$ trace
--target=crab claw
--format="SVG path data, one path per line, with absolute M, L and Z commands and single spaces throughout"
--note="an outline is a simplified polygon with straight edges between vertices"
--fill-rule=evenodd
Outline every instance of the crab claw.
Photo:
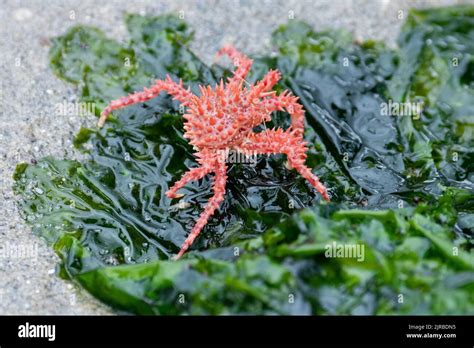
M 185 195 L 184 194 L 178 193 L 171 193 L 169 190 L 167 193 L 166 191 L 166 196 L 171 199 L 176 199 L 181 198 Z

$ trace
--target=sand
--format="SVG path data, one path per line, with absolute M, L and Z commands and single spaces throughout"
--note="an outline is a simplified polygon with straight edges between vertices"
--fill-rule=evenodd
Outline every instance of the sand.
M 76 101 L 76 91 L 74 87 L 56 78 L 50 69 L 48 60 L 49 38 L 63 34 L 71 27 L 78 24 L 92 25 L 103 29 L 109 37 L 123 41 L 127 34 L 121 18 L 125 12 L 156 15 L 170 12 L 181 14 L 195 31 L 195 39 L 191 47 L 205 62 L 211 63 L 217 49 L 225 43 L 231 43 L 248 54 L 270 53 L 270 34 L 278 26 L 292 18 L 305 20 L 317 30 L 344 28 L 352 32 L 356 40 L 371 39 L 382 40 L 393 47 L 409 7 L 426 7 L 454 4 L 458 1 L 357 1 L 343 0 L 303 1 L 299 0 L 273 1 L 171 1 L 155 0 L 149 1 L 101 0 L 34 1 L 0 0 L 0 48 L 2 65 L 0 75 L 0 314 L 114 314 L 114 311 L 71 283 L 60 279 L 56 274 L 58 259 L 40 238 L 36 237 L 20 217 L 15 203 L 17 199 L 12 191 L 12 174 L 17 163 L 33 161 L 47 155 L 63 158 L 81 158 L 72 145 L 73 136 L 81 126 L 94 127 L 94 117 L 55 115 L 54 108 L 58 103 Z

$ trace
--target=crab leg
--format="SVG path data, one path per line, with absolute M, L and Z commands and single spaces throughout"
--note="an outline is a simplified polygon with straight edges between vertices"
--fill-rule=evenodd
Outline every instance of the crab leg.
M 213 188 L 214 195 L 211 197 L 186 240 L 183 243 L 179 252 L 174 258 L 176 260 L 180 258 L 188 249 L 192 244 L 215 211 L 220 205 L 224 199 L 226 181 L 227 179 L 227 166 L 223 163 L 217 163 L 213 170 L 215 173 Z
M 274 111 L 286 109 L 291 117 L 291 124 L 292 132 L 298 135 L 302 136 L 304 132 L 304 110 L 302 105 L 298 101 L 299 98 L 294 96 L 290 92 L 284 91 L 279 95 L 265 100 L 264 105 L 265 111 L 269 113 Z
M 252 133 L 247 138 L 237 149 L 240 151 L 251 151 L 262 154 L 266 154 L 281 153 L 287 156 L 289 164 L 315 188 L 322 196 L 327 201 L 331 201 L 325 187 L 320 181 L 318 177 L 312 173 L 310 169 L 305 165 L 306 153 L 307 149 L 306 144 L 303 140 L 302 137 L 287 130 L 278 129 L 276 130 L 269 130 L 258 133 Z
M 131 94 L 112 101 L 109 104 L 102 112 L 98 123 L 98 127 L 102 127 L 106 121 L 109 114 L 114 110 L 130 105 L 147 101 L 157 96 L 162 91 L 166 91 L 177 100 L 181 102 L 185 107 L 189 104 L 193 95 L 190 90 L 184 88 L 181 81 L 177 83 L 171 80 L 168 74 L 164 80 L 156 80 L 154 85 L 149 88 L 144 88 L 144 91 Z
M 248 94 L 248 101 L 251 102 L 255 99 L 261 98 L 275 93 L 276 92 L 266 93 L 265 92 L 270 92 L 275 85 L 280 79 L 281 75 L 278 70 L 271 70 L 261 79 L 263 80 L 258 81 Z
M 212 171 L 212 168 L 206 167 L 199 167 L 191 169 L 183 175 L 181 179 L 174 184 L 172 188 L 169 189 L 166 193 L 167 197 L 172 198 L 178 198 L 182 196 L 176 193 L 179 189 L 186 185 L 188 182 L 200 179 Z
M 247 75 L 253 62 L 253 61 L 243 54 L 238 51 L 232 46 L 225 46 L 219 50 L 217 54 L 217 58 L 223 55 L 227 55 L 233 62 L 233 63 L 237 68 L 234 73 L 234 77 L 228 80 L 231 85 L 236 85 L 240 86 L 243 81 Z

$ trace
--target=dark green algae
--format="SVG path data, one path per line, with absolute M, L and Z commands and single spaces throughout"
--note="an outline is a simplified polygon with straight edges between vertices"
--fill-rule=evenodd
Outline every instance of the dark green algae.
M 260 157 L 255 166 L 239 163 L 230 165 L 225 200 L 185 257 L 176 263 L 168 259 L 177 252 L 211 194 L 210 177 L 187 185 L 180 205 L 163 194 L 187 169 L 196 165 L 192 150 L 183 136 L 181 110 L 167 95 L 115 112 L 102 130 L 82 128 L 75 140 L 76 148 L 88 155 L 88 160 L 78 161 L 43 158 L 36 165 L 19 164 L 14 176 L 22 214 L 37 234 L 45 238 L 61 257 L 60 276 L 74 280 L 100 299 L 118 309 L 139 314 L 474 314 L 474 269 L 473 252 L 474 202 L 473 167 L 474 89 L 474 7 L 457 7 L 412 11 L 400 34 L 397 51 L 376 42 L 353 43 L 350 34 L 338 31 L 315 33 L 307 24 L 293 20 L 274 31 L 273 42 L 277 56 L 256 58 L 248 80 L 255 81 L 271 68 L 278 68 L 284 75 L 276 90 L 291 89 L 305 106 L 307 123 L 305 137 L 310 146 L 308 164 L 328 188 L 333 201 L 326 205 L 303 178 L 285 168 L 283 156 Z M 79 26 L 54 39 L 50 54 L 52 69 L 57 76 L 76 85 L 82 101 L 96 104 L 96 115 L 112 99 L 150 85 L 152 80 L 169 74 L 174 78 L 180 78 L 197 93 L 198 84 L 214 84 L 231 72 L 218 66 L 207 67 L 187 47 L 193 35 L 184 22 L 172 16 L 149 17 L 126 15 L 129 41 L 121 45 L 94 28 Z M 419 117 L 397 117 L 380 115 L 382 102 L 423 102 L 423 111 Z M 365 260 L 325 257 L 326 246 L 332 242 L 364 245 Z M 279 111 L 265 127 L 288 127 L 289 116 Z

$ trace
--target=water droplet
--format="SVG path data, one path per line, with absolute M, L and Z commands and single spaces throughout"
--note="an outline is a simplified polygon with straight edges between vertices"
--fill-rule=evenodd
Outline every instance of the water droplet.
M 28 215 L 27 217 L 27 221 L 34 221 L 35 220 L 35 216 L 33 215 Z
M 180 201 L 177 205 L 179 209 L 186 209 L 191 206 L 191 203 L 183 201 Z
M 145 213 L 144 216 L 144 220 L 148 222 L 149 221 L 151 221 L 151 217 L 149 213 Z
M 112 265 L 116 265 L 118 264 L 118 260 L 113 256 L 111 255 L 104 261 L 107 263 Z
M 35 189 L 34 187 L 34 192 L 40 195 L 42 195 L 44 192 L 44 190 L 38 187 L 36 187 Z
M 130 154 L 127 152 L 125 152 L 124 155 L 124 160 L 127 161 L 127 162 L 131 160 Z

